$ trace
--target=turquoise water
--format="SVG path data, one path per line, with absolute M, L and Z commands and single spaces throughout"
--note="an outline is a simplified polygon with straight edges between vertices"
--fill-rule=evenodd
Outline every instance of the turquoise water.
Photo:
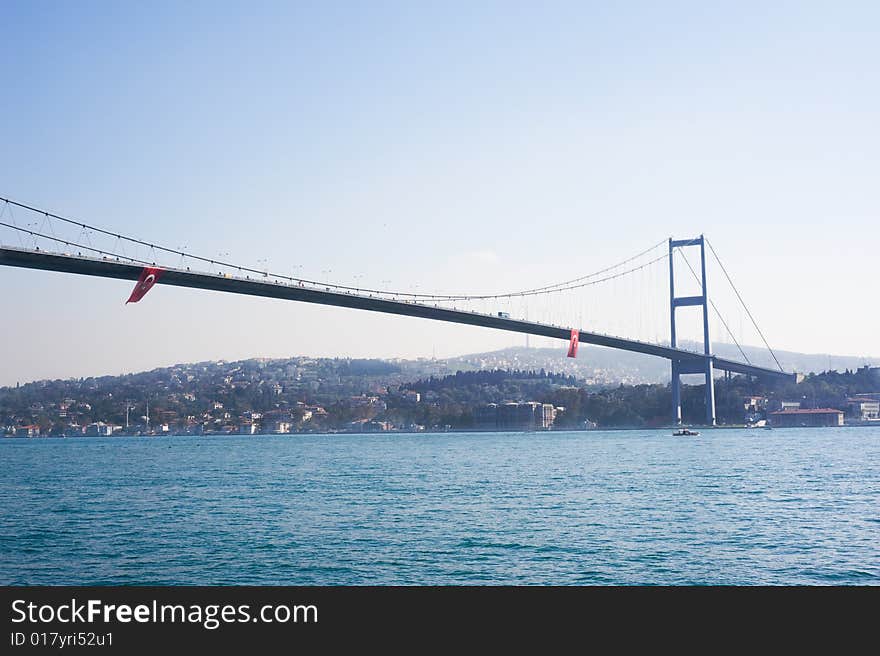
M 640 431 L 525 434 L 345 435 L 226 437 L 0 439 L 0 584 L 24 584 L 880 584 L 880 428 L 706 431 L 698 438 L 673 438 L 668 431 Z

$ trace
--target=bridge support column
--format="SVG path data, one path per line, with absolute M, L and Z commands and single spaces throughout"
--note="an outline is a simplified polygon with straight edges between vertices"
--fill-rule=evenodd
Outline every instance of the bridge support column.
M 672 363 L 672 378 L 671 382 L 672 394 L 673 416 L 673 421 L 674 425 L 679 425 L 682 423 L 681 408 L 681 382 L 679 365 L 677 361 L 673 360 Z
M 669 240 L 670 302 L 670 346 L 677 349 L 676 322 L 676 309 L 680 307 L 696 306 L 702 308 L 705 366 L 693 368 L 690 363 L 686 363 L 683 373 L 704 373 L 705 380 L 706 425 L 714 426 L 716 422 L 714 384 L 714 368 L 709 331 L 708 310 L 708 295 L 706 281 L 705 241 L 702 234 L 700 237 L 688 240 Z M 675 291 L 674 256 L 676 248 L 682 248 L 691 246 L 700 246 L 701 267 L 700 294 L 695 296 L 677 297 Z M 681 387 L 680 376 L 682 372 L 682 363 L 673 359 L 672 368 L 673 419 L 676 424 L 681 424 Z
M 716 415 L 714 387 L 714 369 L 711 354 L 711 346 L 709 330 L 708 309 L 708 294 L 706 280 L 705 240 L 701 234 L 700 242 L 702 285 L 702 302 L 704 337 L 704 354 L 706 355 L 705 396 L 707 425 L 714 426 L 716 422 Z
M 716 416 L 714 382 L 714 370 L 713 363 L 711 358 L 707 358 L 706 363 L 706 379 L 705 392 L 706 414 L 706 424 L 713 427 L 716 423 Z

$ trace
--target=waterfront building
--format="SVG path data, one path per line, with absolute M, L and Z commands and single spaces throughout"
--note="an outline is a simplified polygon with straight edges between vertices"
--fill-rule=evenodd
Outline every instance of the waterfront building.
M 87 425 L 84 430 L 84 434 L 87 436 L 112 436 L 114 432 L 121 430 L 121 426 L 114 425 L 99 421 Z
M 748 425 L 761 425 L 766 422 L 766 414 L 770 401 L 767 397 L 752 395 L 743 398 L 744 413 L 744 422 Z
M 513 431 L 534 430 L 549 430 L 553 425 L 556 415 L 556 410 L 552 404 L 544 404 L 532 401 L 521 403 L 510 402 L 502 404 L 488 404 L 474 408 L 474 426 L 480 430 L 509 430 Z
M 848 415 L 858 421 L 867 421 L 880 419 L 880 400 L 866 397 L 847 398 Z
M 277 434 L 283 434 L 290 433 L 292 427 L 290 421 L 280 420 L 275 420 L 269 423 L 269 432 Z
M 497 428 L 501 430 L 527 430 L 534 429 L 533 416 L 533 411 L 532 407 L 526 404 L 514 403 L 506 403 L 499 406 L 497 412 Z
M 549 430 L 554 424 L 556 416 L 556 411 L 553 405 L 545 403 L 541 405 L 539 412 L 540 422 L 540 426 L 542 429 Z
M 497 427 L 497 404 L 493 403 L 485 405 L 474 407 L 474 425 L 479 430 L 495 430 Z
M 815 427 L 842 426 L 844 422 L 844 414 L 841 410 L 826 408 L 819 408 L 815 409 L 791 409 L 773 412 L 768 415 L 773 427 Z

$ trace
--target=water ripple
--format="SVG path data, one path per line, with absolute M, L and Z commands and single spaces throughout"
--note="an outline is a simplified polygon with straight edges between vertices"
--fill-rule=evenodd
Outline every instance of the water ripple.
M 757 434 L 747 431 L 707 431 L 696 441 L 673 440 L 666 431 L 523 434 L 116 438 L 0 440 L 0 584 L 405 584 L 747 584 L 880 585 L 880 429 L 792 430 Z

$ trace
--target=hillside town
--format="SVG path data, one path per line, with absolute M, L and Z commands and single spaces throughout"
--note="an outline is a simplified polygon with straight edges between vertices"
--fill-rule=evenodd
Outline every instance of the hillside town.
M 221 361 L 179 365 L 131 375 L 47 381 L 0 388 L 0 433 L 8 437 L 91 436 L 180 434 L 199 435 L 462 430 L 543 430 L 667 426 L 669 387 L 661 384 L 598 386 L 571 375 L 510 368 L 448 372 L 449 363 L 434 360 L 394 361 L 296 357 L 287 359 L 255 359 L 236 362 Z M 801 385 L 762 390 L 741 377 L 717 385 L 719 424 L 781 427 L 863 425 L 880 423 L 880 368 L 866 366 L 851 372 L 827 372 L 809 375 Z M 684 417 L 699 417 L 699 386 L 686 387 L 683 402 Z

